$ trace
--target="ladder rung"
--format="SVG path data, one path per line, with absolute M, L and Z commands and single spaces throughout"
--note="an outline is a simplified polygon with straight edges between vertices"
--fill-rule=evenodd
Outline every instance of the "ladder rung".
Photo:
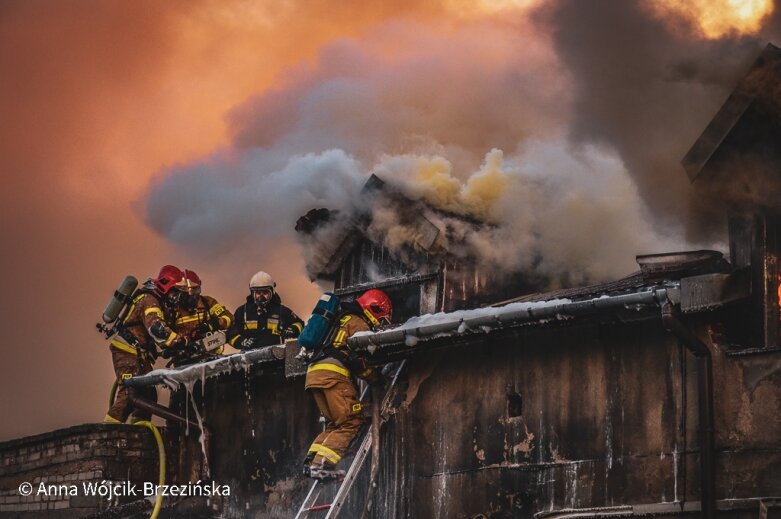
M 305 511 L 316 511 L 328 509 L 330 508 L 332 504 L 331 503 L 327 504 L 316 505 L 309 508 Z

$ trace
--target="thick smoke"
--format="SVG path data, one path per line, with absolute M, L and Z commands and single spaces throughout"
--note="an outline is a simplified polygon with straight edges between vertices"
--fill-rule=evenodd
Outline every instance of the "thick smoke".
M 148 216 L 158 229 L 175 242 L 195 245 L 217 253 L 234 248 L 242 248 L 248 244 L 234 240 L 237 235 L 273 244 L 289 236 L 292 229 L 291 223 L 310 208 L 326 205 L 336 208 L 350 205 L 360 189 L 362 178 L 358 163 L 341 150 L 330 150 L 318 154 L 296 155 L 281 163 L 262 150 L 254 150 L 235 157 L 219 156 L 198 165 L 175 169 L 156 183 L 150 195 Z
M 545 20 L 552 32 L 556 51 L 574 80 L 571 135 L 575 141 L 603 144 L 617 152 L 637 186 L 641 197 L 656 219 L 664 223 L 689 222 L 690 237 L 702 237 L 705 230 L 724 229 L 724 221 L 706 221 L 710 212 L 695 210 L 695 199 L 703 200 L 681 169 L 680 161 L 770 38 L 777 38 L 781 31 L 778 1 L 775 10 L 775 18 L 766 22 L 763 32 L 755 37 L 726 36 L 720 39 L 709 39 L 698 33 L 697 28 L 680 20 L 661 19 L 651 8 L 651 3 L 635 2 L 560 0 L 546 14 Z
M 314 65 L 304 65 L 289 73 L 289 79 L 279 90 L 265 93 L 234 110 L 232 118 L 236 145 L 242 148 L 256 147 L 291 153 L 305 153 L 333 148 L 342 149 L 370 164 L 381 154 L 416 153 L 441 153 L 452 161 L 476 167 L 483 155 L 492 148 L 514 149 L 520 141 L 532 137 L 546 137 L 560 130 L 567 111 L 568 95 L 564 82 L 565 76 L 549 46 L 541 43 L 546 37 L 520 18 L 517 23 L 470 23 L 453 27 L 396 22 L 380 25 L 357 39 L 337 41 L 323 49 Z
M 483 155 L 495 145 L 514 150 L 525 138 L 551 138 L 563 123 L 568 100 L 562 73 L 548 45 L 528 44 L 545 38 L 521 19 L 516 24 L 486 22 L 436 26 L 397 22 L 380 25 L 359 38 L 340 40 L 324 48 L 315 63 L 291 70 L 282 86 L 249 100 L 231 112 L 234 148 L 202 161 L 162 171 L 147 200 L 147 220 L 159 233 L 200 256 L 239 258 L 238 269 L 268 268 L 274 257 L 302 257 L 293 230 L 296 218 L 315 206 L 348 210 L 360 201 L 354 200 L 358 189 L 380 157 L 414 153 L 427 156 L 437 153 L 454 166 L 454 174 L 466 177 L 478 167 Z M 303 277 L 303 268 L 277 259 L 278 277 Z
M 399 184 L 403 191 L 440 209 L 470 217 L 476 217 L 489 225 L 475 225 L 464 219 L 437 214 L 425 215 L 440 228 L 447 231 L 447 239 L 440 246 L 459 255 L 476 258 L 487 270 L 511 272 L 525 271 L 540 274 L 557 285 L 602 280 L 635 269 L 634 254 L 679 249 L 684 243 L 658 235 L 646 218 L 635 189 L 620 161 L 610 154 L 593 147 L 571 150 L 564 141 L 531 141 L 512 157 L 506 160 L 501 150 L 495 149 L 487 154 L 481 168 L 462 182 L 453 175 L 451 165 L 443 157 L 397 156 L 387 158 L 376 167 L 374 172 Z M 394 221 L 385 207 L 380 218 L 374 217 L 373 229 L 375 236 L 390 247 L 399 246 L 395 242 L 403 232 L 402 213 Z
M 252 249 L 257 265 L 269 261 L 271 251 L 250 245 L 260 242 L 302 256 L 292 231 L 296 217 L 314 207 L 327 207 L 349 213 L 361 203 L 351 198 L 371 172 L 436 208 L 489 222 L 481 229 L 433 214 L 432 221 L 448 231 L 437 245 L 476 258 L 490 268 L 538 270 L 556 282 L 579 283 L 615 277 L 635 269 L 634 254 L 690 248 L 711 236 L 691 234 L 689 244 L 670 237 L 690 218 L 693 191 L 679 162 L 762 47 L 759 38 L 704 39 L 684 24 L 671 24 L 641 2 L 581 2 L 564 0 L 544 6 L 529 23 L 529 16 L 427 26 L 398 21 L 377 26 L 358 37 L 337 41 L 323 48 L 315 61 L 290 69 L 277 90 L 266 91 L 234 109 L 230 116 L 234 148 L 214 158 L 165 172 L 150 194 L 148 220 L 157 231 L 192 250 L 206 245 L 234 251 L 237 243 Z M 389 206 L 377 206 L 369 232 L 393 249 L 419 245 L 422 236 Z M 186 202 L 165 203 L 185 192 Z M 285 269 L 284 276 L 303 274 Z

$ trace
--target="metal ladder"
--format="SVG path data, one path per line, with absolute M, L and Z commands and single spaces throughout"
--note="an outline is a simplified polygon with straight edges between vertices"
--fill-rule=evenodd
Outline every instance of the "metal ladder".
M 323 491 L 324 486 L 320 480 L 315 480 L 305 498 L 294 519 L 301 519 L 309 517 L 309 513 L 328 510 L 325 519 L 335 519 L 340 512 L 353 485 L 371 450 L 373 440 L 371 427 L 369 427 L 344 478 L 341 482 L 332 503 L 316 504 Z M 400 374 L 406 363 L 406 358 L 400 362 L 383 399 L 380 412 L 386 409 L 394 395 L 394 390 Z M 362 402 L 369 388 L 367 386 L 361 396 Z

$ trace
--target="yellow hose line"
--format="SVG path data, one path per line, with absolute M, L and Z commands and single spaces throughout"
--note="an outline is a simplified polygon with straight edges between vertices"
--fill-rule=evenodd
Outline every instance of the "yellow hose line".
M 151 421 L 144 421 L 135 422 L 134 425 L 145 426 L 151 430 L 157 443 L 159 455 L 159 484 L 161 488 L 165 484 L 165 479 L 166 469 L 165 471 L 166 459 L 164 445 L 158 429 Z M 162 493 L 157 493 L 154 508 L 150 519 L 157 519 L 162 506 L 163 497 Z

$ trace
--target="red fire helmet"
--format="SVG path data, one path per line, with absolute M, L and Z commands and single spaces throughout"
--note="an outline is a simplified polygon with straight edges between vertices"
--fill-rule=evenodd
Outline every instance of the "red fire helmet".
M 385 319 L 390 322 L 392 315 L 392 303 L 389 297 L 384 291 L 377 289 L 370 289 L 355 300 L 361 307 L 364 311 L 368 313 L 378 321 Z
M 171 265 L 164 265 L 161 269 L 158 275 L 153 281 L 158 290 L 163 294 L 167 294 L 170 290 L 173 287 L 184 278 L 184 274 L 178 267 Z

